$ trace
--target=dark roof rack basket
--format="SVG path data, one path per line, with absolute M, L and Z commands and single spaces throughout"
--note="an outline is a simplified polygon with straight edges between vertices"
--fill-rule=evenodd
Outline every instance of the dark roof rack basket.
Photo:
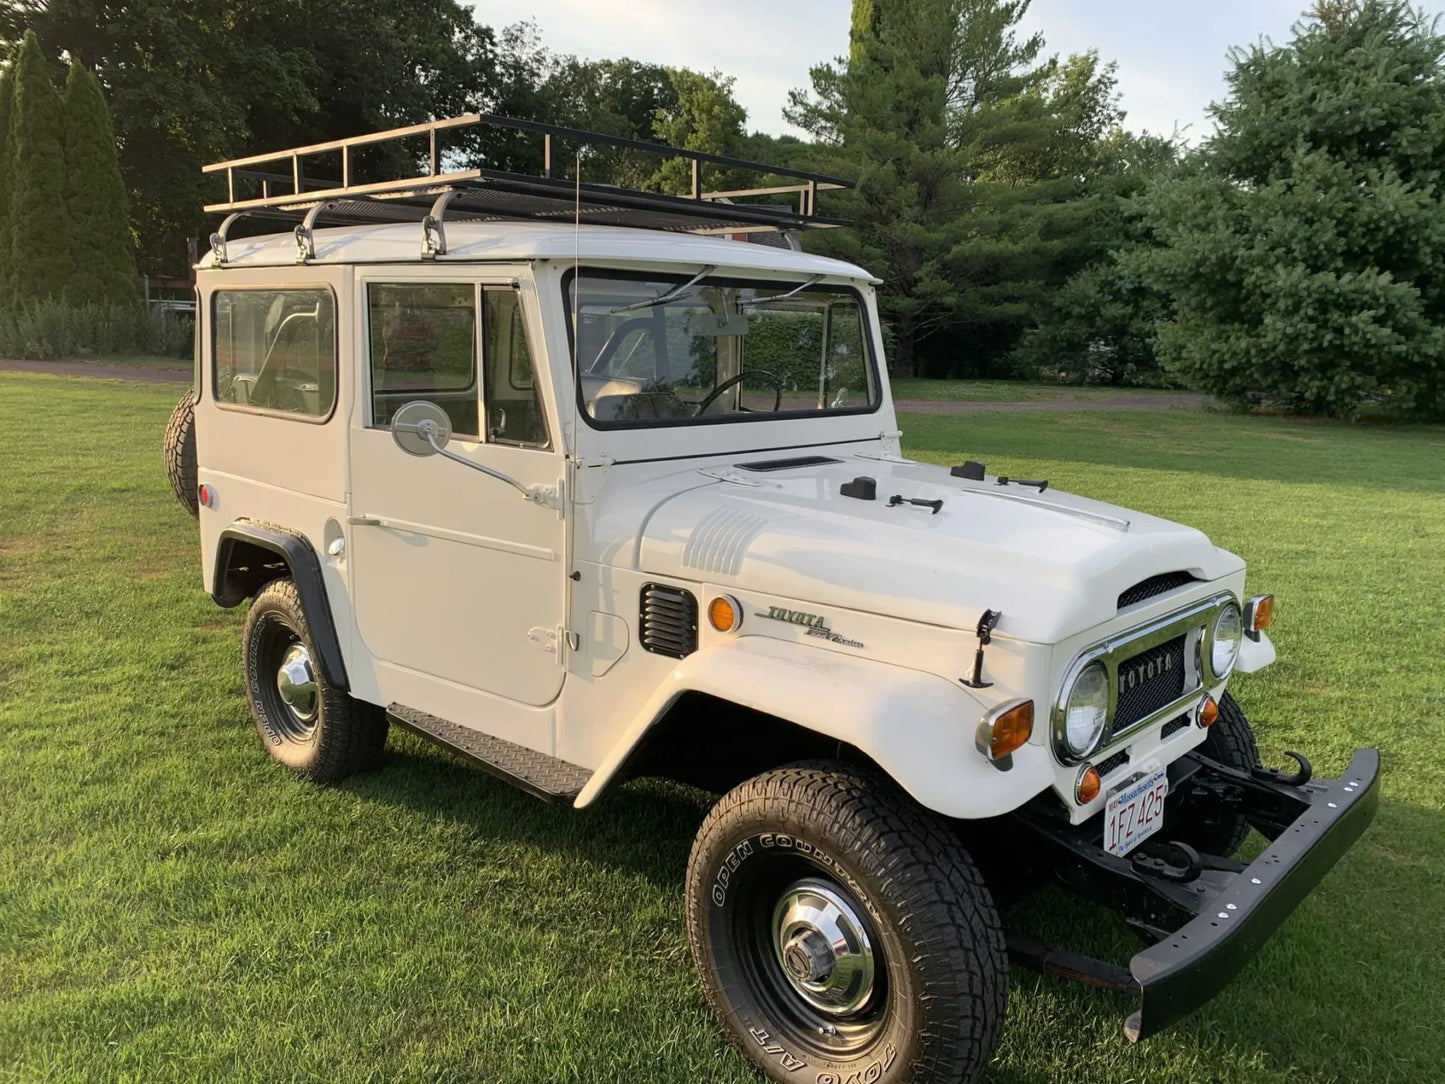
M 227 202 L 206 206 L 205 211 L 229 216 L 211 242 L 222 261 L 229 227 L 242 216 L 298 221 L 296 236 L 304 260 L 310 253 L 312 228 L 322 216 L 329 224 L 344 225 L 415 221 L 422 224 L 422 255 L 433 256 L 446 252 L 444 221 L 537 220 L 623 226 L 672 231 L 723 234 L 790 231 L 843 226 L 848 223 L 817 214 L 818 191 L 853 187 L 849 180 L 548 124 L 482 114 L 467 115 L 208 165 L 204 172 L 225 174 Z M 571 145 L 599 144 L 691 162 L 691 194 L 683 197 L 553 176 L 554 151 L 559 140 Z M 458 150 L 443 151 L 443 135 L 480 128 L 507 129 L 542 136 L 544 166 L 540 176 L 465 165 Z M 361 148 L 424 138 L 429 142 L 426 174 L 371 183 L 354 183 L 356 152 Z M 786 178 L 795 183 L 717 192 L 702 191 L 703 165 Z M 322 157 L 339 164 L 340 179 L 322 180 L 307 172 Z M 773 199 L 785 195 L 796 196 L 796 206 L 767 202 L 738 202 L 758 198 Z

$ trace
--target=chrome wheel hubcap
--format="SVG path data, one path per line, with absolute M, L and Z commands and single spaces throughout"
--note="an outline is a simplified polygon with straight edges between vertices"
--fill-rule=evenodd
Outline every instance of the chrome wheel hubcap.
M 318 691 L 309 653 L 303 644 L 295 643 L 287 649 L 278 668 L 276 682 L 280 698 L 301 722 L 310 722 L 316 717 L 318 702 Z
M 874 952 L 865 927 L 851 903 L 837 891 L 822 881 L 801 880 L 785 891 L 775 910 L 773 928 L 776 957 L 790 986 L 813 1008 L 833 1016 L 853 1013 L 866 1004 L 874 988 L 875 965 Z

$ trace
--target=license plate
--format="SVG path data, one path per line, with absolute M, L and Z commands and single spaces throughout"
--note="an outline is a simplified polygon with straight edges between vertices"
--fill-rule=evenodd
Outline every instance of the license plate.
M 1111 791 L 1106 804 L 1104 823 L 1104 849 L 1111 855 L 1124 856 L 1163 827 L 1165 798 L 1167 794 L 1167 771 L 1161 768 L 1150 775 L 1141 776 Z

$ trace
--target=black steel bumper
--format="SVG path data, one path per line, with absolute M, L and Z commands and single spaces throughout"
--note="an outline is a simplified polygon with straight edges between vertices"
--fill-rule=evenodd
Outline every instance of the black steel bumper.
M 1045 816 L 1022 810 L 1019 819 L 1056 846 L 1054 871 L 1066 885 L 1118 910 L 1154 944 L 1132 957 L 1128 970 L 1022 937 L 1009 938 L 1015 957 L 1051 973 L 1135 994 L 1142 1003 L 1125 1024 L 1126 1035 L 1135 1041 L 1156 1033 L 1194 1010 L 1221 991 L 1362 833 L 1378 806 L 1379 753 L 1374 749 L 1357 750 L 1345 774 L 1339 779 L 1309 782 L 1307 769 L 1290 777 L 1263 768 L 1246 774 L 1193 753 L 1171 766 L 1170 791 L 1193 801 L 1240 810 L 1272 843 L 1249 865 L 1150 840 L 1134 855 L 1119 859 L 1102 851 L 1094 824 L 1071 828 Z

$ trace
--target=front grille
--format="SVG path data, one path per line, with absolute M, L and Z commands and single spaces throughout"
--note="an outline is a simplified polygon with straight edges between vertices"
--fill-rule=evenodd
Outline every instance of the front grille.
M 1195 581 L 1195 577 L 1185 571 L 1176 571 L 1150 577 L 1132 586 L 1120 594 L 1117 599 L 1117 609 L 1121 610 L 1168 592 L 1175 590 Z
M 697 599 L 689 591 L 665 584 L 650 583 L 643 586 L 641 593 L 639 639 L 643 650 L 675 658 L 683 658 L 697 648 L 698 616 Z
M 1115 732 L 1122 730 L 1163 708 L 1184 694 L 1185 686 L 1185 634 L 1176 637 L 1121 662 L 1118 667 L 1118 694 L 1113 725 Z
M 790 458 L 756 461 L 735 464 L 741 469 L 756 472 L 770 472 L 834 464 L 842 461 L 828 456 L 814 455 Z
M 1101 778 L 1105 778 L 1115 770 L 1129 762 L 1130 756 L 1127 749 L 1123 749 L 1096 764 L 1096 768 Z
M 1160 740 L 1166 740 L 1179 731 L 1188 728 L 1191 724 L 1191 719 L 1187 713 L 1165 723 L 1161 729 Z

